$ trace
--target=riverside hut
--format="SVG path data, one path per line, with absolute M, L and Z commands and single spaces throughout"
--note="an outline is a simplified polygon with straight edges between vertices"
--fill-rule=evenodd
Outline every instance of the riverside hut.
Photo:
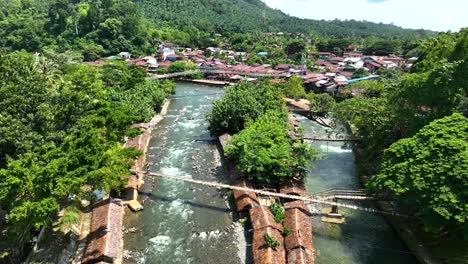
M 285 248 L 287 255 L 288 263 L 295 264 L 307 263 L 309 264 L 314 263 L 314 248 L 312 240 L 312 225 L 310 219 L 310 215 L 306 205 L 303 201 L 294 201 L 292 202 L 285 203 L 285 216 L 284 225 L 289 227 L 290 233 L 285 238 Z
M 233 194 L 237 208 L 238 211 L 242 211 L 250 209 L 255 207 L 259 205 L 259 202 L 256 194 L 252 192 L 250 192 L 239 190 L 233 190 Z M 238 187 L 251 188 L 253 187 L 244 180 L 241 180 L 236 182 L 233 185 Z
M 122 230 L 124 207 L 121 200 L 109 198 L 108 199 L 102 200 L 93 205 L 91 228 L 82 262 L 88 264 L 101 262 L 108 263 L 115 263 L 116 259 L 118 259 L 121 251 L 122 241 Z
M 275 222 L 274 217 L 269 208 L 264 206 L 259 206 L 250 210 L 250 217 L 254 232 L 253 235 L 253 241 L 252 245 L 254 262 L 256 264 L 282 264 L 286 262 L 286 256 L 284 246 L 284 240 L 282 235 L 283 229 L 282 225 Z M 268 246 L 265 241 L 265 235 L 271 236 L 281 244 L 274 249 Z
M 291 195 L 303 196 L 307 196 L 307 193 L 306 188 L 303 182 L 293 179 L 289 179 L 289 180 L 285 182 L 280 185 L 280 193 Z

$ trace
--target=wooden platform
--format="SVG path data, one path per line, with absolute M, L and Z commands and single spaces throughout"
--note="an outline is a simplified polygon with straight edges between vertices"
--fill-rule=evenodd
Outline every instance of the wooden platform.
M 340 214 L 331 214 L 332 209 L 330 208 L 325 208 L 320 212 L 322 212 L 322 216 L 321 218 L 322 222 L 330 223 L 335 224 L 341 224 L 345 223 L 345 219 L 344 215 Z
M 144 209 L 142 205 L 136 200 L 132 200 L 128 202 L 127 201 L 127 205 L 132 211 L 136 212 L 141 211 Z

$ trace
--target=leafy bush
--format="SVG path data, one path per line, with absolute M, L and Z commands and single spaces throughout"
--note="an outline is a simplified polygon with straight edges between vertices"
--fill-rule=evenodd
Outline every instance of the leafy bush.
M 138 128 L 132 128 L 128 130 L 127 131 L 126 136 L 131 137 L 129 138 L 134 138 L 144 133 L 144 131 L 142 129 Z
M 283 230 L 283 235 L 286 236 L 290 235 L 291 232 L 289 227 L 288 225 L 284 225 Z
M 267 246 L 273 249 L 276 249 L 276 247 L 280 246 L 280 242 L 277 240 L 272 236 L 268 234 L 265 234 L 264 236 L 264 240 Z
M 282 222 L 285 218 L 285 211 L 284 207 L 280 204 L 275 202 L 270 207 L 270 209 L 274 216 L 275 221 L 278 223 L 282 223 Z

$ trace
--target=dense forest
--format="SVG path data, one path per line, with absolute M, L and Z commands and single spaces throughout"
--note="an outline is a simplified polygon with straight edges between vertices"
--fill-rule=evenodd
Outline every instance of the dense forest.
M 367 168 L 362 169 L 365 175 L 375 175 L 369 179 L 368 187 L 372 191 L 389 195 L 398 201 L 400 210 L 405 210 L 420 216 L 428 230 L 439 234 L 464 235 L 468 238 L 468 195 L 466 191 L 468 187 L 468 74 L 468 30 L 464 29 L 456 33 L 444 33 L 421 42 L 418 48 L 420 57 L 409 74 L 384 78 L 383 82 L 367 81 L 352 85 L 349 89 L 359 87 L 364 89 L 363 95 L 342 101 L 335 106 L 335 117 L 351 124 L 356 134 L 362 138 L 367 154 Z
M 0 46 L 12 50 L 19 50 L 23 49 L 32 52 L 47 50 L 52 50 L 56 52 L 75 51 L 80 53 L 88 60 L 96 59 L 99 55 L 117 53 L 123 51 L 127 51 L 137 54 L 147 54 L 155 51 L 155 43 L 152 35 L 155 31 L 154 26 L 143 17 L 138 7 L 130 1 L 124 0 L 117 1 L 109 0 L 100 1 L 84 0 L 79 1 L 61 0 L 28 1 L 24 0 L 0 0 Z
M 427 36 L 433 32 L 422 30 L 411 30 L 391 25 L 364 21 L 346 20 L 323 21 L 297 18 L 289 16 L 278 10 L 272 9 L 260 0 L 179 0 L 175 1 L 169 0 L 134 0 L 141 7 L 147 17 L 170 22 L 181 28 L 193 28 L 210 33 L 243 33 L 255 31 L 268 32 L 313 33 L 322 36 L 347 37 L 365 37 L 374 36 L 391 39 L 413 36 L 418 38 Z
M 391 25 L 357 21 L 321 21 L 301 19 L 288 16 L 277 10 L 271 9 L 259 0 L 251 1 L 213 1 L 209 0 L 187 1 L 146 0 L 142 1 L 118 0 L 101 0 L 97 1 L 87 0 L 0 0 L 0 46 L 8 50 L 26 50 L 32 52 L 47 50 L 57 52 L 73 51 L 79 56 L 88 61 L 124 51 L 137 55 L 154 53 L 161 42 L 166 41 L 174 42 L 182 46 L 204 48 L 211 46 L 220 46 L 247 51 L 254 51 L 266 46 L 271 48 L 274 41 L 280 47 L 296 42 L 301 42 L 324 51 L 342 50 L 351 45 L 361 48 L 370 54 L 382 51 L 394 54 L 406 54 L 414 48 L 414 41 L 434 34 L 434 32 L 423 30 L 410 30 Z M 263 32 L 278 32 L 283 31 L 284 35 L 273 38 L 264 37 Z M 259 43 L 261 47 L 255 48 Z

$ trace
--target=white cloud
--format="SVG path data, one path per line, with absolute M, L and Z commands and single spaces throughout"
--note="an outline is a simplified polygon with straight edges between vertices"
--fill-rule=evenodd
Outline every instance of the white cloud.
M 399 26 L 410 28 L 422 28 L 443 31 L 451 30 L 456 31 L 463 27 L 468 27 L 468 16 L 465 14 L 468 9 L 468 1 L 464 0 L 446 0 L 442 1 L 436 0 L 388 0 L 384 1 L 380 0 L 330 0 L 326 1 L 320 0 L 264 0 L 269 6 L 280 9 L 286 13 L 299 17 L 317 19 L 351 19 L 372 21 L 375 22 L 394 23 Z

